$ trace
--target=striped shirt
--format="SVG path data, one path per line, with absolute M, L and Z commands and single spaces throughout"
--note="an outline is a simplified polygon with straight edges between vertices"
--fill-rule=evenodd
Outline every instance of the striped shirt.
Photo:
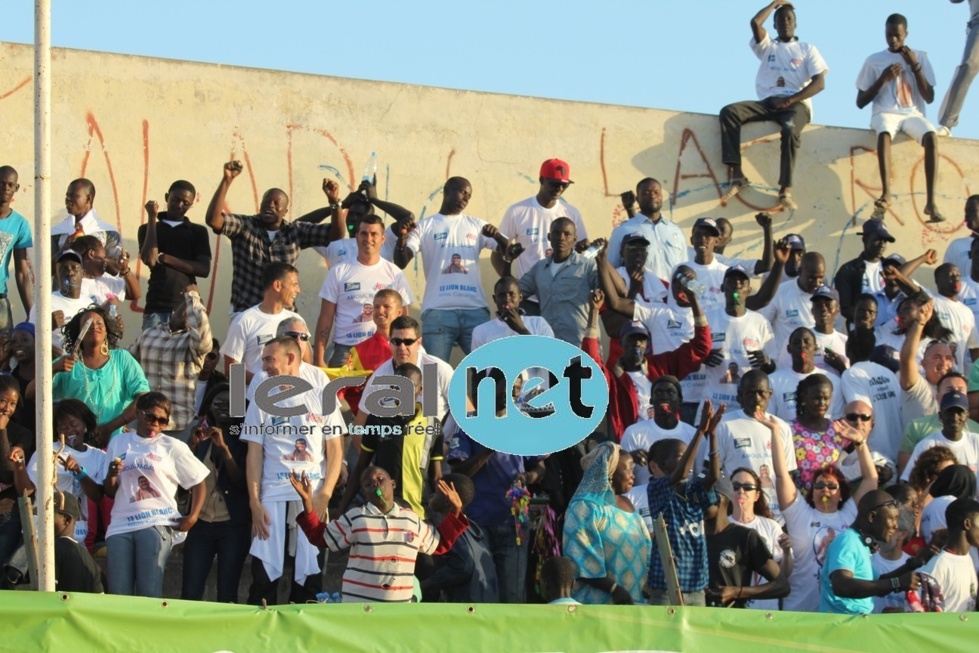
M 459 518 L 450 513 L 435 530 L 412 511 L 396 505 L 386 514 L 371 504 L 349 510 L 339 518 L 327 524 L 320 522 L 317 515 L 304 512 L 297 516 L 297 522 L 312 544 L 335 551 L 350 550 L 347 567 L 343 577 L 342 592 L 344 602 L 409 602 L 412 595 L 412 578 L 417 554 L 441 555 L 449 551 L 457 538 L 468 528 L 468 519 L 462 514 Z

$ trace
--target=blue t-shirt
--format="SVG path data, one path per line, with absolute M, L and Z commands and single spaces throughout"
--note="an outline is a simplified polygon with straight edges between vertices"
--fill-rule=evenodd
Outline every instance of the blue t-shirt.
M 14 249 L 24 249 L 32 247 L 32 237 L 29 225 L 25 218 L 16 211 L 12 211 L 8 217 L 0 220 L 0 289 L 6 293 L 6 287 L 9 277 L 8 268 Z
M 833 572 L 842 569 L 849 570 L 857 580 L 876 580 L 878 576 L 872 565 L 872 554 L 870 548 L 862 541 L 862 537 L 855 529 L 850 528 L 837 535 L 828 548 L 824 564 L 820 573 L 820 604 L 819 611 L 823 613 L 850 614 L 856 615 L 873 613 L 874 608 L 873 597 L 856 599 L 837 596 L 833 592 L 830 577 Z
M 511 487 L 513 479 L 517 474 L 525 472 L 526 465 L 536 465 L 540 458 L 522 457 L 496 451 L 483 467 L 478 470 L 472 478 L 474 489 L 474 498 L 466 509 L 467 516 L 482 527 L 492 527 L 512 525 L 514 520 L 510 503 L 506 498 L 506 494 Z M 450 464 L 454 461 L 463 461 L 479 455 L 488 449 L 460 430 L 450 441 L 450 449 L 447 460 Z
M 672 488 L 668 477 L 649 479 L 647 489 L 650 517 L 655 521 L 659 514 L 663 514 L 677 570 L 678 579 L 681 591 L 686 593 L 702 591 L 709 585 L 709 573 L 707 548 L 703 522 L 705 509 L 718 501 L 713 489 L 708 490 L 701 478 L 693 478 Z M 652 547 L 648 581 L 649 588 L 662 590 L 666 589 L 665 575 L 657 547 Z

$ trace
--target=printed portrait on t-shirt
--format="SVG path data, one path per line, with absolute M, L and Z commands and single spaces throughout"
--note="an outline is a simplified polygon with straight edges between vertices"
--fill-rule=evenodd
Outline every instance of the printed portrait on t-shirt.
M 729 362 L 727 370 L 719 382 L 726 384 L 736 384 L 740 381 L 739 365 L 735 362 Z
M 287 461 L 306 462 L 311 462 L 315 459 L 312 454 L 308 449 L 308 444 L 305 438 L 298 438 L 295 442 L 295 449 L 289 454 L 283 455 L 283 460 Z
M 819 529 L 816 533 L 813 540 L 813 548 L 818 566 L 822 567 L 824 563 L 827 551 L 829 546 L 838 534 L 834 528 L 828 526 Z
M 149 480 L 146 476 L 140 476 L 138 479 L 138 489 L 130 499 L 130 503 L 142 501 L 147 499 L 160 498 L 161 496 L 160 492 L 154 488 L 152 486 Z
M 456 253 L 452 255 L 450 264 L 442 273 L 449 274 L 457 273 L 460 274 L 468 274 L 468 271 L 462 262 L 462 256 Z
M 759 475 L 761 487 L 766 488 L 774 488 L 774 484 L 770 473 L 770 469 L 768 464 L 762 464 L 759 469 Z
M 367 322 L 373 322 L 373 305 L 369 303 L 364 303 L 362 309 L 362 313 L 357 317 L 356 322 L 362 323 Z

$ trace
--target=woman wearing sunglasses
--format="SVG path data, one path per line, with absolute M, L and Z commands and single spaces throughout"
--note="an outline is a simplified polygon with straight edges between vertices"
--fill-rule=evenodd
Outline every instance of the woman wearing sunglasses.
M 77 398 L 84 402 L 100 421 L 99 430 L 110 437 L 118 435 L 123 427 L 135 418 L 135 398 L 151 389 L 139 364 L 128 351 L 116 348 L 123 334 L 116 320 L 110 319 L 103 309 L 93 305 L 72 318 L 63 328 L 65 355 L 54 361 L 53 397 L 55 401 L 70 398 Z M 159 430 L 163 430 L 168 425 L 162 425 Z
M 735 470 L 731 477 L 735 498 L 729 505 L 729 513 L 734 523 L 756 531 L 767 546 L 775 562 L 780 564 L 782 578 L 790 578 L 792 573 L 791 540 L 783 531 L 779 523 L 772 518 L 772 513 L 762 489 L 761 479 L 755 471 L 749 468 L 742 467 Z M 747 607 L 752 609 L 779 610 L 779 600 L 775 599 L 749 600 Z M 753 574 L 751 585 L 756 586 L 768 582 L 757 574 Z
M 814 472 L 813 483 L 802 501 L 795 483 L 786 466 L 783 446 L 778 423 L 760 410 L 754 417 L 769 427 L 772 433 L 771 444 L 777 497 L 788 533 L 792 540 L 793 571 L 789 579 L 791 592 L 783 601 L 784 610 L 815 612 L 819 610 L 819 571 L 827 548 L 834 537 L 849 527 L 857 515 L 857 503 L 868 492 L 877 488 L 878 478 L 869 447 L 866 442 L 872 424 L 871 420 L 862 421 L 858 419 L 855 424 L 843 419 L 834 421 L 831 426 L 839 436 L 853 443 L 862 475 L 860 486 L 851 498 L 849 485 L 841 471 L 833 464 Z M 851 402 L 846 408 L 846 413 L 862 412 L 870 415 L 870 407 L 860 402 Z
M 103 487 L 106 495 L 114 500 L 110 525 L 106 536 L 108 588 L 110 594 L 162 597 L 164 571 L 172 545 L 183 539 L 183 534 L 197 522 L 205 501 L 205 479 L 210 471 L 182 441 L 160 433 L 170 420 L 171 403 L 162 393 L 150 392 L 139 397 L 136 403 L 136 431 L 123 433 L 110 440 L 107 452 Z M 192 497 L 189 513 L 186 517 L 179 514 L 175 497 L 178 487 L 190 490 Z

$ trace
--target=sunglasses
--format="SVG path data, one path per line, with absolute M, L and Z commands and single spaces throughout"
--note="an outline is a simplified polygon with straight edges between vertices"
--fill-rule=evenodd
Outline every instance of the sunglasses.
M 853 413 L 849 413 L 845 415 L 846 421 L 854 422 L 858 421 L 869 422 L 872 418 L 872 416 L 867 414 Z
M 410 347 L 421 339 L 417 338 L 391 338 L 390 341 L 395 347 L 403 345 L 406 347 Z
M 867 512 L 874 512 L 882 508 L 889 507 L 900 507 L 901 504 L 895 499 L 892 499 L 876 505 Z
M 827 489 L 833 491 L 838 490 L 840 486 L 835 483 L 830 483 L 822 481 L 814 483 L 813 488 L 820 490 Z
M 295 331 L 287 331 L 283 334 L 284 336 L 300 340 L 305 342 L 310 340 L 310 336 L 308 333 L 304 333 Z
M 142 412 L 143 418 L 147 423 L 159 425 L 165 425 L 169 423 L 169 416 L 165 416 L 161 417 L 145 412 Z
M 747 492 L 760 490 L 759 485 L 753 483 L 749 483 L 733 482 L 732 484 L 734 491 L 743 490 Z

